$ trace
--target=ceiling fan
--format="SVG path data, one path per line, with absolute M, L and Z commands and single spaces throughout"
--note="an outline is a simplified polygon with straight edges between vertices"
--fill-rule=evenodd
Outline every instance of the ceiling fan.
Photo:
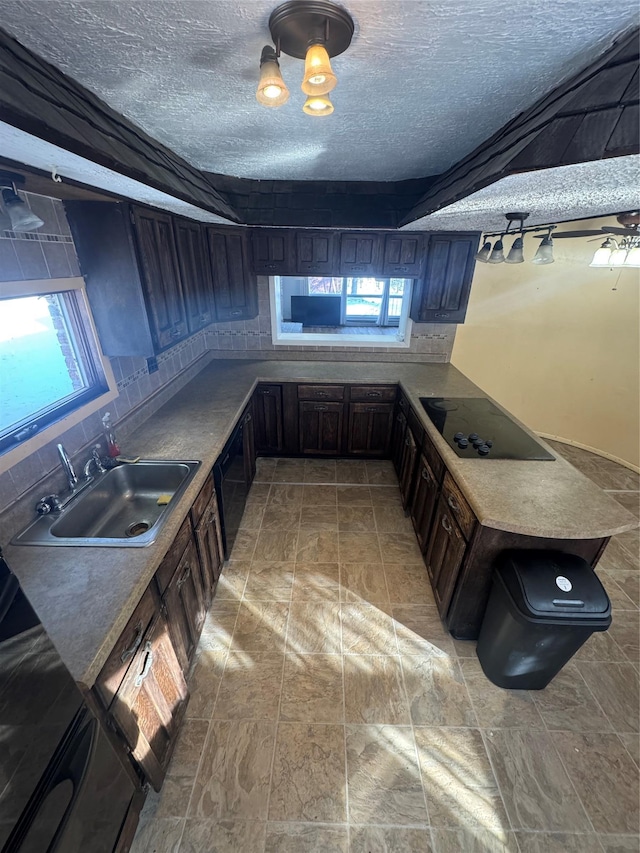
M 613 234 L 631 238 L 636 237 L 640 237 L 640 211 L 631 211 L 619 214 L 616 218 L 621 227 L 613 226 L 604 226 L 599 229 L 566 231 L 561 232 L 557 231 L 553 234 L 553 239 L 562 238 L 570 238 L 592 236 L 601 236 L 604 234 Z

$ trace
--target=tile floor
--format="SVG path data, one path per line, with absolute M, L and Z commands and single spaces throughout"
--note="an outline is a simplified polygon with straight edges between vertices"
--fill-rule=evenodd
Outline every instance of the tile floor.
M 243 526 L 209 614 L 190 681 L 191 697 L 186 720 L 162 792 L 148 797 L 132 853 L 498 853 L 619 853 L 638 850 L 639 744 L 638 657 L 640 583 L 637 530 L 615 538 L 602 558 L 600 574 L 614 604 L 614 624 L 608 633 L 594 635 L 544 692 L 506 691 L 493 686 L 481 672 L 472 643 L 455 642 L 441 626 L 410 523 L 401 510 L 396 479 L 389 462 L 261 460 L 243 520 Z M 638 476 L 595 455 L 556 445 L 569 459 L 633 512 L 638 513 Z

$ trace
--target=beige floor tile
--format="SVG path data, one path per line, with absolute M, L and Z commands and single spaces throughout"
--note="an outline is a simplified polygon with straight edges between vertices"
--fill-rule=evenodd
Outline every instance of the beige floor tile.
M 227 649 L 230 645 L 240 604 L 240 599 L 218 599 L 217 594 L 211 607 L 205 618 L 199 642 L 199 648 L 214 651 Z
M 303 505 L 300 520 L 300 526 L 302 530 L 329 530 L 337 533 L 338 527 L 338 519 L 337 504 L 333 505 L 320 505 L 314 506 L 309 506 Z
M 382 563 L 382 559 L 378 542 L 378 537 L 375 532 L 363 533 L 355 533 L 339 532 L 338 536 L 339 550 L 339 558 L 340 562 L 374 562 Z
M 305 462 L 304 459 L 279 459 L 272 476 L 272 483 L 304 483 Z
M 289 604 L 285 602 L 261 602 L 244 602 L 240 607 L 232 641 L 231 648 L 236 651 L 255 652 L 267 651 L 272 652 L 284 651 Z
M 339 601 L 340 595 L 340 583 L 339 566 L 338 562 L 326 563 L 311 563 L 297 562 L 295 566 L 292 596 L 293 601 L 316 601 L 320 600 Z
M 249 601 L 256 600 L 290 600 L 292 591 L 295 562 L 254 561 L 249 572 L 244 592 L 244 598 Z
M 269 506 L 281 506 L 289 504 L 293 504 L 302 505 L 303 499 L 303 493 L 304 487 L 300 484 L 286 484 L 274 483 L 271 487 L 267 504 Z
M 344 655 L 344 678 L 345 718 L 347 723 L 410 725 L 411 721 L 403 684 L 400 658 L 396 656 L 354 655 Z
M 640 829 L 640 790 L 638 782 L 638 769 L 615 734 L 557 732 L 552 734 L 552 739 L 595 830 L 602 833 L 638 833 Z
M 266 819 L 268 803 L 269 782 L 275 735 L 275 723 L 264 721 L 215 721 L 211 723 L 189 809 L 189 816 L 193 818 L 259 820 Z
M 622 570 L 618 571 L 612 571 L 606 572 L 633 602 L 636 606 L 640 606 L 640 572 L 637 570 Z
M 519 853 L 515 835 L 511 832 L 506 832 L 499 830 L 480 830 L 476 828 L 462 828 L 454 830 L 448 829 L 434 828 L 432 832 L 436 853 Z
M 338 542 L 335 531 L 331 530 L 315 530 L 301 529 L 299 533 L 298 540 L 296 558 L 296 562 L 316 562 L 320 563 L 337 562 L 339 558 Z
M 167 769 L 167 774 L 173 777 L 183 777 L 195 779 L 196 774 L 209 726 L 209 721 L 201 719 L 186 719 L 182 725 L 170 763 Z
M 378 532 L 412 534 L 413 528 L 410 518 L 406 516 L 399 499 L 396 504 L 388 502 L 381 505 L 374 505 L 373 509 Z
M 298 526 L 300 522 L 301 507 L 296 504 L 286 504 L 284 505 L 270 504 L 264 509 L 262 517 L 261 530 L 280 531 L 294 531 Z
M 381 563 L 353 563 L 341 562 L 340 567 L 340 596 L 342 601 L 349 602 L 385 602 L 388 606 L 389 598 L 385 576 Z
M 463 675 L 481 728 L 505 728 L 544 729 L 544 724 L 536 706 L 531 692 L 520 690 L 508 690 L 497 687 L 486 677 L 477 658 L 459 659 Z
M 277 459 L 268 457 L 258 457 L 256 460 L 256 472 L 253 487 L 266 483 L 270 483 L 277 464 Z
M 640 841 L 637 835 L 629 835 L 613 834 L 609 835 L 601 834 L 598 837 L 604 853 L 638 853 L 640 850 Z
M 512 826 L 516 829 L 575 832 L 591 832 L 591 825 L 557 754 L 549 734 L 542 731 L 511 729 L 492 729 L 487 731 L 485 741 Z
M 190 696 L 186 711 L 186 718 L 197 718 L 209 720 L 213 712 L 220 682 L 222 678 L 227 656 L 227 651 L 211 651 L 204 649 L 200 653 L 188 681 Z
M 638 663 L 640 660 L 640 613 L 629 611 L 614 611 L 612 624 L 609 630 L 613 637 L 624 653 L 627 659 L 632 663 Z
M 543 832 L 536 833 L 517 831 L 515 835 L 520 848 L 520 853 L 602 853 L 597 834 L 592 833 L 586 834 L 553 833 Z
M 343 726 L 284 722 L 279 724 L 274 758 L 269 807 L 269 820 L 340 822 L 346 821 L 346 800 L 344 734 Z
M 304 655 L 296 654 L 286 654 L 280 711 L 280 719 L 284 721 L 301 722 L 344 723 L 343 696 L 343 675 L 342 656 L 338 654 L 331 655 L 319 654 Z
M 270 488 L 270 483 L 257 482 L 255 479 L 249 491 L 246 502 L 246 506 L 259 505 L 265 505 L 268 499 Z M 268 460 L 261 458 L 257 461 L 257 467 L 260 467 L 260 461 L 271 461 L 275 462 L 275 460 Z
M 417 762 L 413 732 L 410 727 L 362 725 L 346 725 L 349 819 L 355 824 L 400 824 L 427 825 L 428 821 L 419 767 Z
M 145 809 L 147 804 L 152 799 L 156 801 L 154 813 L 154 819 L 163 818 L 182 818 L 186 816 L 191 795 L 194 784 L 195 777 L 176 776 L 178 777 L 166 776 L 160 792 L 151 791 L 145 804 Z
M 617 664 L 594 662 L 580 662 L 576 664 L 588 686 L 610 721 L 615 731 L 622 732 L 638 732 L 640 728 L 638 709 L 640 705 L 640 696 L 638 672 L 631 663 Z
M 375 532 L 376 528 L 373 506 L 355 506 L 341 505 L 338 517 L 338 523 L 340 532 Z
M 431 831 L 426 829 L 402 827 L 366 826 L 355 826 L 350 829 L 350 853 L 433 853 L 434 849 L 431 843 Z
M 398 480 L 391 460 L 366 460 L 366 467 L 368 482 L 373 485 L 392 486 L 398 484 Z
M 129 853 L 177 853 L 184 826 L 184 819 L 173 817 L 153 818 L 146 823 L 141 821 Z
M 253 556 L 257 539 L 257 531 L 251 530 L 239 530 L 237 535 L 230 555 L 230 559 L 234 560 L 251 560 Z
M 244 588 L 251 564 L 249 560 L 229 560 L 223 567 L 216 589 L 215 600 L 226 599 L 231 599 L 239 601 L 242 597 Z
M 259 530 L 261 526 L 263 517 L 265 510 L 265 504 L 259 503 L 253 503 L 245 506 L 240 525 L 240 530 Z
M 427 605 L 435 606 L 435 601 L 426 568 L 423 562 L 416 565 L 385 562 L 384 568 L 390 600 L 394 604 Z
M 477 721 L 457 659 L 435 649 L 432 653 L 423 657 L 409 656 L 402 657 L 402 664 L 405 687 L 409 702 L 411 718 L 414 725 L 435 726 L 477 726 Z
M 214 719 L 238 720 L 242 719 L 265 720 L 276 720 L 278 715 L 284 655 L 258 652 L 232 652 L 228 656 L 213 715 Z
M 506 813 L 484 744 L 480 730 L 471 728 L 436 728 L 415 726 L 414 731 L 431 827 L 462 828 L 492 828 L 507 832 L 510 828 Z
M 451 657 L 456 657 L 455 645 L 449 633 L 443 625 L 435 605 L 405 604 L 397 604 L 393 603 L 392 610 L 398 646 L 401 655 L 429 655 L 438 649 Z
M 583 731 L 595 731 L 604 732 L 611 731 L 612 726 L 589 690 L 576 665 L 569 662 L 544 690 L 532 691 L 533 699 L 548 729 L 552 730 Z
M 261 530 L 258 536 L 253 556 L 253 560 L 286 562 L 295 561 L 298 541 L 297 525 L 294 530 Z
M 403 533 L 386 533 L 380 532 L 378 537 L 382 555 L 382 559 L 385 564 L 389 563 L 402 564 L 416 564 L 424 568 L 424 561 L 414 533 L 413 532 Z
M 267 825 L 265 821 L 211 820 L 187 819 L 180 847 L 180 853 L 259 853 L 263 850 Z
M 360 602 L 356 603 L 346 603 L 341 604 L 342 648 L 344 654 L 375 654 L 380 655 L 397 654 L 397 646 L 393 621 L 392 617 L 382 609 L 384 605 L 379 602 L 375 604 Z
M 365 462 L 362 461 L 342 460 L 336 460 L 336 482 L 342 484 L 368 484 Z
M 315 484 L 327 483 L 331 484 L 336 482 L 336 465 L 335 460 L 315 459 L 306 459 L 304 466 L 304 483 Z
M 618 733 L 618 736 L 634 761 L 640 769 L 640 735 L 632 733 Z
M 599 570 L 598 575 L 605 589 L 610 600 L 614 619 L 619 611 L 624 610 L 638 611 L 637 603 L 633 600 L 616 580 L 618 575 L 622 581 L 626 575 L 628 578 L 633 573 L 636 581 L 640 581 L 640 573 L 636 572 L 622 571 L 613 572 L 604 570 Z M 628 587 L 633 594 L 633 587 L 628 582 Z
M 337 501 L 339 505 L 356 506 L 372 506 L 371 493 L 368 486 L 364 485 L 349 485 L 339 484 L 336 489 Z
M 392 486 L 371 486 L 370 493 L 371 504 L 375 507 L 388 507 L 394 510 L 399 507 L 404 514 L 399 486 L 397 484 Z
M 340 654 L 340 605 L 334 602 L 314 601 L 292 601 L 287 638 L 287 649 L 288 653 L 307 654 Z
M 313 485 L 305 484 L 303 489 L 302 502 L 302 506 L 332 506 L 337 505 L 337 490 L 335 486 L 331 485 Z
M 574 659 L 578 661 L 626 662 L 627 658 L 624 651 L 619 647 L 610 630 L 605 632 L 599 632 L 592 634 L 590 638 L 584 643 L 576 653 Z
M 598 564 L 598 568 L 614 571 L 624 570 L 631 571 L 638 571 L 638 555 L 631 555 L 614 537 L 610 541 L 605 550 Z
M 306 823 L 269 822 L 266 840 L 265 853 L 349 853 L 349 839 L 347 826 L 337 825 L 322 825 Z

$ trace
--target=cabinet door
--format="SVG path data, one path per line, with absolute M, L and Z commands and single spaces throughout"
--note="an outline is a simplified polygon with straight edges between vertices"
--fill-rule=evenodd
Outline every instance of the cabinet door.
M 432 234 L 429 240 L 425 265 L 425 273 L 420 286 L 415 289 L 411 312 L 412 319 L 421 322 L 459 323 L 464 321 L 475 264 L 474 256 L 478 245 L 478 234 L 470 234 L 449 236 Z
M 437 503 L 439 491 L 439 485 L 425 457 L 421 456 L 419 462 L 415 489 L 411 509 L 411 518 L 422 553 L 426 552 L 429 543 L 433 514 Z
M 348 454 L 360 456 L 386 456 L 390 444 L 394 407 L 393 403 L 372 403 L 356 402 L 349 405 L 348 443 L 347 450 Z
M 157 350 L 162 350 L 187 336 L 188 332 L 187 321 L 173 232 L 171 217 L 168 215 L 133 207 L 133 216 L 140 259 L 141 271 L 149 309 L 153 340 Z
M 283 451 L 283 419 L 282 386 L 278 385 L 259 384 L 254 394 L 254 424 L 256 449 L 258 453 L 275 454 Z
M 253 403 L 251 402 L 243 414 L 242 421 L 244 427 L 243 432 L 243 455 L 245 471 L 245 480 L 248 489 L 251 485 L 256 473 L 256 454 L 255 433 L 253 411 Z
M 224 552 L 219 513 L 216 496 L 214 493 L 194 531 L 197 548 L 200 561 L 204 591 L 204 601 L 206 610 L 211 603 L 224 559 Z
M 191 538 L 186 549 L 176 568 L 172 578 L 163 596 L 163 605 L 175 651 L 184 673 L 186 674 L 194 655 L 206 613 L 205 594 L 195 542 Z
M 271 229 L 254 229 L 251 236 L 252 254 L 252 271 L 257 274 L 272 275 L 276 274 L 280 275 L 293 273 L 295 266 L 293 243 L 293 236 L 291 231 L 282 231 Z
M 134 758 L 155 790 L 159 790 L 162 784 L 186 706 L 188 692 L 183 673 L 172 644 L 164 615 L 158 614 L 149 629 L 128 670 L 125 678 L 111 706 L 110 716 L 126 742 Z
M 213 281 L 215 310 L 218 321 L 236 321 L 254 318 L 258 314 L 257 286 L 256 277 L 249 267 L 246 235 L 238 229 L 221 229 L 208 226 L 207 231 L 207 240 Z
M 335 236 L 332 232 L 303 230 L 295 232 L 295 273 L 306 275 L 334 275 L 336 271 L 335 244 Z
M 399 483 L 401 494 L 403 509 L 408 509 L 411 500 L 418 450 L 418 446 L 411 429 L 407 428 L 405 431 L 400 468 Z
M 424 256 L 423 234 L 387 234 L 385 238 L 384 246 L 383 275 L 390 277 L 418 278 L 422 275 Z
M 299 406 L 299 449 L 301 453 L 335 455 L 341 453 L 344 404 L 337 402 L 320 403 L 311 401 L 300 401 Z
M 398 408 L 395 414 L 391 442 L 391 458 L 398 477 L 400 477 L 406 427 L 407 425 L 406 417 L 403 411 Z
M 358 232 L 347 232 L 340 235 L 340 274 L 345 276 L 358 275 L 379 275 L 381 271 L 381 250 L 382 236 L 376 233 Z
M 179 267 L 185 302 L 189 332 L 192 334 L 213 322 L 213 287 L 206 249 L 205 235 L 199 223 L 180 219 L 174 219 L 174 226 Z
M 439 501 L 428 548 L 426 563 L 436 602 L 441 616 L 445 617 L 451 600 L 466 548 L 466 542 L 445 501 L 441 497 Z

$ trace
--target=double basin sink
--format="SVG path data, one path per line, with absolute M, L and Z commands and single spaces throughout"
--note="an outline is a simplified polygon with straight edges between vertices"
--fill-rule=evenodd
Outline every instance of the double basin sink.
M 152 544 L 173 508 L 200 466 L 200 461 L 160 461 L 142 460 L 131 464 L 125 463 L 96 476 L 93 482 L 68 502 L 64 509 L 40 516 L 12 540 L 12 544 L 35 545 L 141 547 Z

